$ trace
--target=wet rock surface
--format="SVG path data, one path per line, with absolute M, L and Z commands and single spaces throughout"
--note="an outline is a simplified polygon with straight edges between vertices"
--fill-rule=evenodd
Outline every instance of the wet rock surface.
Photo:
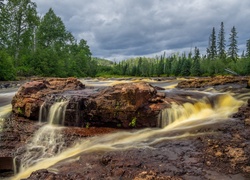
M 174 180 L 185 179 L 209 179 L 213 180 L 218 179 L 232 180 L 237 179 L 250 179 L 250 127 L 249 123 L 250 115 L 250 100 L 248 100 L 246 105 L 242 106 L 239 110 L 239 112 L 234 114 L 230 120 L 215 125 L 199 131 L 200 133 L 207 132 L 204 134 L 199 134 L 192 137 L 181 138 L 172 140 L 166 140 L 156 143 L 144 148 L 133 148 L 116 151 L 106 151 L 87 153 L 82 153 L 74 162 L 61 162 L 48 169 L 43 169 L 32 173 L 28 179 L 88 179 L 133 179 L 137 180 L 142 179 L 170 179 Z M 34 122 L 19 117 L 15 117 L 6 121 L 4 132 L 0 133 L 0 156 L 13 156 L 17 147 L 23 146 L 37 129 L 41 126 Z M 71 146 L 73 141 L 83 138 L 97 135 L 101 138 L 103 134 L 124 130 L 117 128 L 103 128 L 93 127 L 87 128 L 67 127 L 64 131 L 64 135 L 68 146 Z M 163 98 L 179 98 L 176 102 L 181 103 L 188 97 L 201 98 L 203 94 L 197 94 L 197 97 L 193 94 L 188 93 L 184 95 L 181 90 L 178 97 L 170 94 Z M 156 102 L 161 103 L 160 95 L 150 97 L 151 101 L 141 101 L 145 104 L 152 102 Z M 117 95 L 111 87 L 110 96 L 99 97 L 108 99 L 112 94 Z M 112 99 L 107 104 L 99 107 L 101 109 L 108 105 L 112 105 Z M 237 90 L 237 92 L 248 92 L 248 89 Z M 57 173 L 52 170 L 57 168 Z M 101 92 L 105 94 L 106 90 Z M 96 96 L 91 97 L 96 99 Z

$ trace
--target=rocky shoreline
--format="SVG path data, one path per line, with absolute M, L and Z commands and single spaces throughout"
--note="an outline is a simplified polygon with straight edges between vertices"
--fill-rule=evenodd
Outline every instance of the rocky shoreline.
M 114 179 L 133 179 L 137 180 L 142 179 L 203 179 L 246 179 L 250 178 L 250 127 L 249 123 L 250 115 L 250 99 L 247 104 L 239 109 L 237 113 L 232 116 L 233 120 L 227 121 L 227 123 L 219 123 L 207 129 L 201 130 L 201 132 L 208 132 L 206 134 L 164 141 L 154 144 L 147 148 L 133 148 L 125 150 L 114 151 L 85 153 L 81 154 L 78 160 L 67 164 L 60 163 L 51 168 L 57 168 L 57 173 L 44 169 L 32 173 L 28 179 Z M 13 157 L 15 153 L 15 149 L 22 147 L 27 141 L 42 124 L 37 124 L 36 122 L 28 120 L 26 116 L 23 116 L 26 110 L 32 110 L 32 108 L 23 109 L 21 115 L 17 105 L 16 114 L 7 120 L 4 127 L 5 131 L 0 133 L 0 157 Z M 128 126 L 132 118 L 135 114 L 132 115 L 127 122 L 121 123 L 123 128 L 117 126 L 119 116 L 115 117 L 116 124 L 106 128 L 93 124 L 87 128 L 85 124 L 80 127 L 67 127 L 64 131 L 64 136 L 67 143 L 65 146 L 70 147 L 72 142 L 85 137 L 98 136 L 112 132 L 123 131 L 133 127 Z M 207 83 L 203 80 L 202 85 L 200 80 L 191 80 L 180 82 L 178 87 L 182 89 L 207 87 L 234 84 L 231 89 L 244 92 L 250 92 L 247 77 L 236 80 L 240 77 L 228 78 L 218 78 L 220 83 Z M 140 109 L 147 104 L 147 113 L 150 107 L 154 110 L 167 107 L 171 101 L 175 101 L 180 104 L 186 102 L 191 94 L 180 94 L 175 97 L 172 95 L 164 96 L 153 88 L 151 91 L 150 101 L 140 100 L 145 94 L 135 102 L 141 101 L 141 105 L 133 104 Z M 112 109 L 117 109 L 117 104 L 110 101 L 108 105 L 103 102 L 102 98 L 106 97 L 108 101 L 117 96 L 124 86 L 118 85 L 116 89 L 112 88 L 101 91 L 101 95 L 97 98 L 104 106 L 113 107 Z M 132 94 L 126 95 L 129 91 L 124 91 L 124 98 L 132 97 L 130 101 L 135 98 L 134 93 L 140 91 L 132 91 Z M 126 104 L 131 104 L 124 100 L 122 107 Z M 2 172 L 0 177 L 9 175 Z M 119 111 L 114 112 L 121 112 L 127 110 L 123 108 Z M 145 86 L 140 84 L 139 90 Z M 54 88 L 54 91 L 60 91 L 60 89 Z M 41 93 L 39 97 L 45 97 Z M 154 128 L 157 124 L 151 124 Z M 242 88 L 237 90 L 238 85 Z M 95 99 L 96 95 L 90 97 Z M 133 86 L 130 84 L 127 89 Z M 108 112 L 107 108 L 103 111 Z M 132 88 L 138 88 L 137 85 Z M 152 88 L 151 85 L 146 88 Z M 120 100 L 123 96 L 119 96 Z M 136 119 L 140 119 L 139 115 Z M 30 100 L 25 102 L 31 102 Z

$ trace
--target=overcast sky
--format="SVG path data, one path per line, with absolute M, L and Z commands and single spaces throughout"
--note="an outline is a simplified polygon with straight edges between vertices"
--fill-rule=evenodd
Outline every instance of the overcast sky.
M 173 52 L 188 52 L 196 46 L 199 48 L 202 53 L 205 53 L 208 43 L 208 39 L 213 27 L 215 27 L 217 37 L 220 27 L 220 22 L 224 22 L 226 38 L 228 45 L 228 38 L 232 27 L 235 26 L 238 33 L 238 45 L 240 49 L 239 55 L 245 47 L 246 40 L 250 38 L 250 25 L 249 21 L 250 13 L 250 0 L 33 0 L 37 5 L 37 10 L 40 15 L 44 15 L 51 8 L 55 11 L 56 15 L 60 16 L 66 27 L 78 40 L 85 39 L 90 47 L 93 56 L 107 58 L 111 60 L 119 60 L 136 56 L 150 56 L 161 53 L 165 51 L 169 55 Z

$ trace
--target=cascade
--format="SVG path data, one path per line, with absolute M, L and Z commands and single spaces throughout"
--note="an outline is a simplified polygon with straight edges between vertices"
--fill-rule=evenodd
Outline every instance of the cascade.
M 160 114 L 159 119 L 159 124 L 163 128 L 151 128 L 134 131 L 120 132 L 104 135 L 101 137 L 93 137 L 85 139 L 81 141 L 73 147 L 66 149 L 63 148 L 62 136 L 60 134 L 60 129 L 51 129 L 54 134 L 46 135 L 48 127 L 46 126 L 38 131 L 30 144 L 30 155 L 25 159 L 27 159 L 26 163 L 22 163 L 23 165 L 20 173 L 15 176 L 14 179 L 19 179 L 26 178 L 33 172 L 40 169 L 47 169 L 56 164 L 62 161 L 73 159 L 77 159 L 81 153 L 87 153 L 99 151 L 118 150 L 122 150 L 132 148 L 146 148 L 155 143 L 160 141 L 201 135 L 206 132 L 202 132 L 190 131 L 190 129 L 203 127 L 204 126 L 221 122 L 228 119 L 231 114 L 235 113 L 244 102 L 234 98 L 229 94 L 217 94 L 215 95 L 207 96 L 193 104 L 189 103 L 186 103 L 182 105 L 173 105 L 172 108 L 163 110 Z M 62 105 L 57 104 L 56 106 L 51 108 L 59 109 L 63 110 Z M 51 118 L 58 113 L 51 109 Z M 171 134 L 172 131 L 181 131 L 177 134 Z M 37 151 L 37 148 L 41 148 L 42 145 L 42 151 Z M 56 149 L 53 144 L 57 144 Z M 54 141 L 50 140 L 52 139 L 57 139 Z M 46 144 L 44 148 L 43 142 Z M 33 151 L 36 153 L 32 155 Z M 47 148 L 51 146 L 53 148 Z M 34 158 L 31 161 L 30 158 Z
M 52 99 L 50 96 L 49 100 L 45 100 L 43 104 L 41 105 L 39 113 L 39 122 L 46 122 L 49 124 L 60 125 L 64 125 L 65 113 L 68 104 L 68 100 L 64 96 L 62 99 L 61 95 L 59 98 L 54 96 L 52 96 Z
M 25 149 L 22 148 L 18 149 L 16 153 L 21 162 L 20 164 L 19 171 L 20 171 L 41 161 L 44 159 L 52 157 L 59 153 L 61 153 L 64 148 L 64 140 L 60 130 L 64 128 L 56 125 L 63 125 L 64 123 L 65 113 L 68 101 L 62 100 L 64 101 L 54 102 L 50 107 L 45 101 L 40 108 L 39 117 L 39 122 L 43 122 L 45 119 L 48 124 L 41 127 L 34 135 L 32 139 L 25 147 Z M 17 171 L 17 167 L 14 169 Z
M 181 105 L 173 104 L 171 108 L 164 109 L 159 115 L 158 119 L 158 123 L 159 127 L 165 128 L 169 128 L 182 125 L 182 128 L 186 128 L 188 126 L 197 126 L 201 123 L 202 124 L 206 123 L 206 124 L 210 123 L 214 120 L 218 121 L 218 120 L 227 118 L 231 114 L 238 112 L 238 108 L 245 102 L 237 100 L 228 94 L 215 94 L 217 95 L 212 95 L 205 97 L 198 101 L 193 104 L 191 103 L 185 103 Z
M 29 142 L 26 146 L 24 151 L 23 148 L 18 149 L 16 153 L 19 156 L 21 164 L 20 163 L 19 171 L 23 171 L 22 170 L 43 160 L 54 156 L 59 153 L 61 153 L 64 148 L 64 140 L 62 136 L 61 131 L 62 127 L 58 127 L 49 125 L 45 125 L 38 130 L 30 142 Z

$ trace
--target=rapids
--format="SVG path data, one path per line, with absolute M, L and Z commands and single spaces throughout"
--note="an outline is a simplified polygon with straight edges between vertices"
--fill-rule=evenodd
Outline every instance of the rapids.
M 54 121 L 58 125 L 58 117 L 60 120 L 63 116 L 58 116 L 58 113 L 49 113 L 48 125 L 43 126 L 37 131 L 32 140 L 27 146 L 27 152 L 25 153 L 21 163 L 22 165 L 20 171 L 13 179 L 16 180 L 29 177 L 32 172 L 41 169 L 47 169 L 56 173 L 56 169 L 52 166 L 63 161 L 68 161 L 77 160 L 81 154 L 100 151 L 114 151 L 135 148 L 151 148 L 151 145 L 167 140 L 171 140 L 181 138 L 186 138 L 192 136 L 200 136 L 207 132 L 200 131 L 200 129 L 212 126 L 216 126 L 216 124 L 232 120 L 229 116 L 237 111 L 240 106 L 244 104 L 244 101 L 235 99 L 233 96 L 228 93 L 212 93 L 210 92 L 203 98 L 193 103 L 186 103 L 182 105 L 173 104 L 172 108 L 163 110 L 159 116 L 158 123 L 161 128 L 150 128 L 139 130 L 124 131 L 105 135 L 101 137 L 94 137 L 82 139 L 81 141 L 75 143 L 75 145 L 67 149 L 63 149 L 63 140 L 59 131 L 64 128 L 53 125 Z M 59 112 L 63 113 L 64 109 L 61 107 L 64 102 L 51 106 L 50 112 Z M 38 147 L 42 150 L 37 151 Z M 52 119 L 57 119 L 56 121 Z

